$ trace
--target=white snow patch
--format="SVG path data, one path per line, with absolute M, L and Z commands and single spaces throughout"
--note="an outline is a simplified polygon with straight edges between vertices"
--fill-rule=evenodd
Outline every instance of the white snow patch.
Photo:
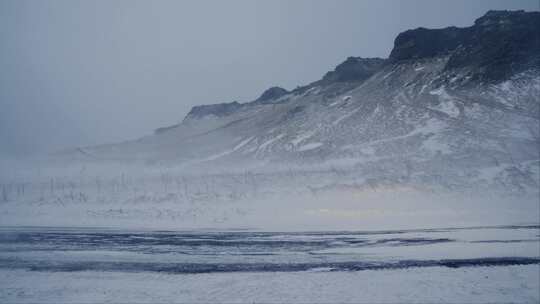
M 447 154 L 451 153 L 450 147 L 445 143 L 441 141 L 438 140 L 436 136 L 431 136 L 431 137 L 424 141 L 422 145 L 424 149 L 435 152 L 443 154 Z
M 275 137 L 268 140 L 259 146 L 259 151 L 264 150 L 270 145 L 276 141 L 284 137 L 286 135 L 284 134 L 279 134 L 279 135 Z
M 447 114 L 451 117 L 456 118 L 459 114 L 460 113 L 458 108 L 457 107 L 454 103 L 454 98 L 448 94 L 444 87 L 444 86 L 429 92 L 432 95 L 437 95 L 440 102 L 439 105 L 432 107 L 432 109 L 437 110 L 443 112 Z
M 250 137 L 242 141 L 233 148 L 229 150 L 228 150 L 215 154 L 212 155 L 203 159 L 202 161 L 210 161 L 215 160 L 222 157 L 232 153 L 236 151 L 244 146 L 251 141 L 254 137 Z
M 395 72 L 393 71 L 390 72 L 386 74 L 382 77 L 383 80 L 387 78 L 392 74 Z
M 252 137 L 250 137 L 244 140 L 237 145 L 233 148 L 233 151 L 235 151 L 241 148 L 251 141 L 254 137 L 253 135 Z
M 324 144 L 320 143 L 316 142 L 318 143 L 309 143 L 300 147 L 299 147 L 297 151 L 301 152 L 315 149 L 323 145 Z
M 215 160 L 222 157 L 227 155 L 233 152 L 232 148 L 231 150 L 224 151 L 216 154 L 211 155 L 201 160 L 202 161 L 210 161 Z
M 504 82 L 499 85 L 499 88 L 504 91 L 509 92 L 513 91 L 512 90 L 513 84 L 508 80 Z
M 319 87 L 315 87 L 308 89 L 303 95 L 303 96 L 307 96 L 311 94 L 314 95 L 319 93 L 320 89 Z
M 339 124 L 342 121 L 353 115 L 361 109 L 358 109 L 360 108 L 356 109 L 342 116 L 335 120 L 332 124 L 335 125 Z
M 375 153 L 376 151 L 373 147 L 369 146 L 368 147 L 364 147 L 360 149 L 360 152 L 366 154 L 371 155 Z
M 396 140 L 403 139 L 413 136 L 417 135 L 430 134 L 438 133 L 447 126 L 444 122 L 437 119 L 432 118 L 426 121 L 425 121 L 423 125 L 416 128 L 412 131 L 406 134 L 399 136 L 370 141 L 363 144 L 364 145 L 372 145 L 377 144 L 394 141 Z
M 484 168 L 480 169 L 479 172 L 478 179 L 491 181 L 492 180 L 497 176 L 510 167 L 512 167 L 509 165 L 505 165 L 501 166 L 496 166 Z
M 448 100 L 449 101 L 444 101 L 440 103 L 437 107 L 433 107 L 436 109 L 447 114 L 452 117 L 455 118 L 459 116 L 459 110 L 452 101 Z
M 160 273 L 126 272 L 128 273 L 87 271 L 83 272 L 41 272 L 6 269 L 1 271 L 3 287 L 0 291 L 0 298 L 6 303 L 21 303 L 25 302 L 40 303 L 91 302 L 116 303 L 122 302 L 137 303 L 179 302 L 186 303 L 296 303 L 300 302 L 311 303 L 435 303 L 444 301 L 458 303 L 536 303 L 540 300 L 539 289 L 539 265 L 520 265 L 501 267 L 450 268 L 444 267 L 416 268 L 401 270 L 333 271 L 290 272 L 266 272 L 213 273 L 190 275 L 180 275 Z M 413 249 L 417 246 L 405 246 Z
M 291 141 L 292 144 L 296 146 L 297 145 L 301 142 L 312 137 L 312 136 L 316 134 L 316 131 L 309 131 L 307 132 L 306 132 L 298 134 L 296 138 Z
M 332 102 L 333 103 L 329 104 L 329 107 L 332 107 L 337 105 L 342 102 L 340 100 L 336 100 L 338 101 Z

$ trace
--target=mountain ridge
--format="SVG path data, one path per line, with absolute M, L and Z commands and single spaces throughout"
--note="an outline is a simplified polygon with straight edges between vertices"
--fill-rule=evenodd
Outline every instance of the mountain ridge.
M 503 81 L 531 66 L 540 66 L 540 12 L 528 12 L 520 11 L 489 11 L 483 16 L 475 20 L 472 26 L 460 28 L 454 26 L 438 29 L 429 29 L 421 27 L 400 33 L 395 39 L 393 48 L 388 58 L 373 58 L 349 57 L 343 62 L 337 65 L 335 69 L 326 73 L 321 79 L 304 86 L 300 86 L 290 92 L 280 87 L 272 87 L 264 91 L 260 97 L 250 102 L 238 104 L 238 102 L 220 103 L 193 107 L 185 117 L 199 117 L 211 114 L 218 116 L 225 115 L 243 106 L 279 98 L 288 93 L 301 93 L 317 85 L 327 85 L 337 82 L 356 82 L 360 83 L 368 78 L 387 64 L 398 63 L 402 61 L 423 59 L 446 55 L 450 56 L 445 69 L 450 71 L 473 66 L 480 71 L 471 72 L 473 80 L 483 80 L 495 83 Z M 480 35 L 486 35 L 485 41 L 475 42 Z M 502 53 L 511 61 L 505 61 L 498 57 Z M 474 55 L 484 53 L 489 51 L 489 55 L 485 56 Z M 270 94 L 274 90 L 280 91 L 277 95 Z M 161 127 L 157 132 L 164 131 Z
M 275 164 L 343 167 L 354 172 L 361 183 L 381 182 L 426 184 L 437 183 L 452 187 L 470 187 L 479 183 L 497 184 L 514 189 L 537 188 L 540 184 L 540 66 L 534 49 L 518 50 L 508 46 L 523 40 L 503 40 L 506 48 L 513 51 L 499 54 L 503 60 L 477 62 L 467 67 L 454 63 L 464 50 L 484 52 L 486 45 L 454 43 L 443 51 L 425 50 L 427 55 L 416 58 L 403 58 L 395 54 L 388 59 L 372 59 L 350 57 L 320 80 L 294 90 L 272 89 L 266 98 L 246 103 L 232 103 L 195 107 L 181 123 L 136 141 L 87 148 L 62 154 L 74 159 L 139 161 L 186 166 L 239 166 L 243 164 Z M 491 12 L 476 20 L 475 31 L 483 32 L 482 27 L 520 29 L 536 23 L 540 13 L 514 12 Z M 486 75 L 513 62 L 517 60 L 510 74 L 495 80 Z M 402 53 L 401 43 L 411 46 L 410 38 L 396 38 L 397 50 Z M 416 30 L 421 38 L 412 38 L 422 41 L 425 30 Z M 441 29 L 453 33 L 462 30 L 455 28 Z M 490 37 L 477 41 L 489 45 Z M 504 25 L 508 18 L 514 20 L 511 26 Z M 540 27 L 526 33 L 537 35 Z

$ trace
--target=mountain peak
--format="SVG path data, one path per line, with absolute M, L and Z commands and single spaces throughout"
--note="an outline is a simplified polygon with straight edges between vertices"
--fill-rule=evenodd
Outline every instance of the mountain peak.
M 255 100 L 255 102 L 261 103 L 265 103 L 270 100 L 274 100 L 283 96 L 289 93 L 286 89 L 277 86 L 273 86 L 263 92 L 260 97 Z
M 376 72 L 385 64 L 386 60 L 381 58 L 372 58 L 352 57 L 348 57 L 345 61 L 340 64 L 336 66 L 335 70 L 330 72 L 326 73 L 322 80 L 324 83 L 337 82 L 362 81 L 368 78 Z
M 512 12 L 489 12 L 467 28 L 451 27 L 440 29 L 419 28 L 400 34 L 390 60 L 375 58 L 349 57 L 321 79 L 291 92 L 279 87 L 268 88 L 256 101 L 244 103 L 233 102 L 194 107 L 182 123 L 157 130 L 155 135 L 127 143 L 74 150 L 71 155 L 76 158 L 128 159 L 212 168 L 222 165 L 234 167 L 282 164 L 289 165 L 341 166 L 358 174 L 350 184 L 358 182 L 366 189 L 378 184 L 384 187 L 394 184 L 428 187 L 434 183 L 449 189 L 471 189 L 491 184 L 517 191 L 525 189 L 539 189 L 538 173 L 538 156 L 540 108 L 540 66 L 530 62 L 540 55 L 538 40 L 540 13 Z
M 540 12 L 510 11 L 488 11 L 485 15 L 477 19 L 473 26 L 463 28 L 451 27 L 436 29 L 417 28 L 400 33 L 395 39 L 394 46 L 389 58 L 393 62 L 428 58 L 440 56 L 449 56 L 446 70 L 468 68 L 476 79 L 491 81 L 498 81 L 507 79 L 512 75 L 518 73 L 531 66 L 540 66 Z
M 290 92 L 282 87 L 274 86 L 267 89 L 253 102 L 242 104 L 236 102 L 196 106 L 192 108 L 185 119 L 197 119 L 211 115 L 218 117 L 230 115 L 244 106 L 273 103 L 283 96 L 290 93 L 301 94 L 308 90 L 317 86 L 329 86 L 335 84 L 351 88 L 366 80 L 388 65 L 397 64 L 403 61 L 411 61 L 444 56 L 447 60 L 444 67 L 445 71 L 463 70 L 469 79 L 484 82 L 500 82 L 530 68 L 540 68 L 540 12 L 529 12 L 521 11 L 489 11 L 483 16 L 475 20 L 473 26 L 461 28 L 453 26 L 439 29 L 429 29 L 421 27 L 400 33 L 394 41 L 394 47 L 388 59 L 376 58 L 349 57 L 333 70 L 326 73 L 322 79 L 297 88 Z
M 185 119 L 190 119 L 194 118 L 196 119 L 204 117 L 209 115 L 213 115 L 217 117 L 225 116 L 235 111 L 243 105 L 235 101 L 228 103 L 222 103 L 206 105 L 194 106 L 187 115 Z
M 486 26 L 497 24 L 503 24 L 509 22 L 514 22 L 519 21 L 523 18 L 528 18 L 528 16 L 532 15 L 539 12 L 531 12 L 529 13 L 522 10 L 511 11 L 507 10 L 490 10 L 483 16 L 475 20 L 475 25 Z

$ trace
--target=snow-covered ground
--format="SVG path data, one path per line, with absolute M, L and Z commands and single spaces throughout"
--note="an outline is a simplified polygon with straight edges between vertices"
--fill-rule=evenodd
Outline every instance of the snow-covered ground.
M 538 303 L 540 299 L 538 290 L 540 266 L 536 265 L 522 266 L 458 268 L 435 267 L 422 269 L 418 268 L 402 270 L 377 270 L 350 272 L 321 272 L 253 273 L 177 275 L 162 273 L 127 273 L 86 271 L 82 272 L 34 272 L 23 270 L 1 271 L 0 302 L 7 303 L 207 303 L 425 303 Z
M 245 229 L 267 231 L 383 230 L 451 227 L 538 224 L 540 209 L 537 190 L 516 192 L 500 191 L 493 187 L 485 186 L 480 182 L 486 174 L 496 175 L 501 173 L 480 172 L 474 187 L 460 189 L 451 183 L 447 188 L 434 184 L 421 186 L 412 179 L 401 181 L 373 181 L 347 164 L 333 167 L 280 167 L 252 170 L 192 172 L 178 168 L 163 168 L 150 166 L 90 165 L 53 169 L 28 166 L 26 170 L 14 169 L 0 172 L 0 226 L 110 227 L 132 229 L 158 229 L 179 230 L 202 229 Z M 435 175 L 431 181 L 438 182 Z
M 508 192 L 491 187 L 449 188 L 427 183 L 423 186 L 407 180 L 400 182 L 373 182 L 346 164 L 334 167 L 271 166 L 255 169 L 191 171 L 184 168 L 168 168 L 156 166 L 124 166 L 118 165 L 90 165 L 40 169 L 39 165 L 2 171 L 0 177 L 0 302 L 304 302 L 535 302 L 539 301 L 540 230 L 538 193 L 534 191 Z
M 189 303 L 197 302 L 242 303 L 262 302 L 283 303 L 366 303 L 441 302 L 464 303 L 537 303 L 540 299 L 540 226 L 502 226 L 490 227 L 378 231 L 307 232 L 187 231 L 138 231 L 111 229 L 35 228 L 5 227 L 0 230 L 0 302 L 5 303 L 160 302 Z

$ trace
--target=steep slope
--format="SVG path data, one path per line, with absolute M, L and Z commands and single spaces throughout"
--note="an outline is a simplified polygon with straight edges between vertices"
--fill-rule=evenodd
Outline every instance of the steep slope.
M 468 28 L 422 29 L 411 30 L 398 35 L 389 59 L 350 57 L 318 81 L 291 91 L 275 87 L 265 92 L 257 100 L 241 104 L 237 102 L 194 107 L 182 122 L 174 126 L 158 129 L 155 134 L 135 141 L 68 151 L 63 154 L 75 159 L 132 160 L 189 165 L 204 165 L 244 164 L 252 162 L 339 166 L 353 169 L 364 183 L 386 182 L 426 184 L 437 183 L 450 188 L 466 187 L 483 182 L 508 187 L 515 190 L 539 187 L 540 104 L 540 12 L 506 11 L 490 11 Z

